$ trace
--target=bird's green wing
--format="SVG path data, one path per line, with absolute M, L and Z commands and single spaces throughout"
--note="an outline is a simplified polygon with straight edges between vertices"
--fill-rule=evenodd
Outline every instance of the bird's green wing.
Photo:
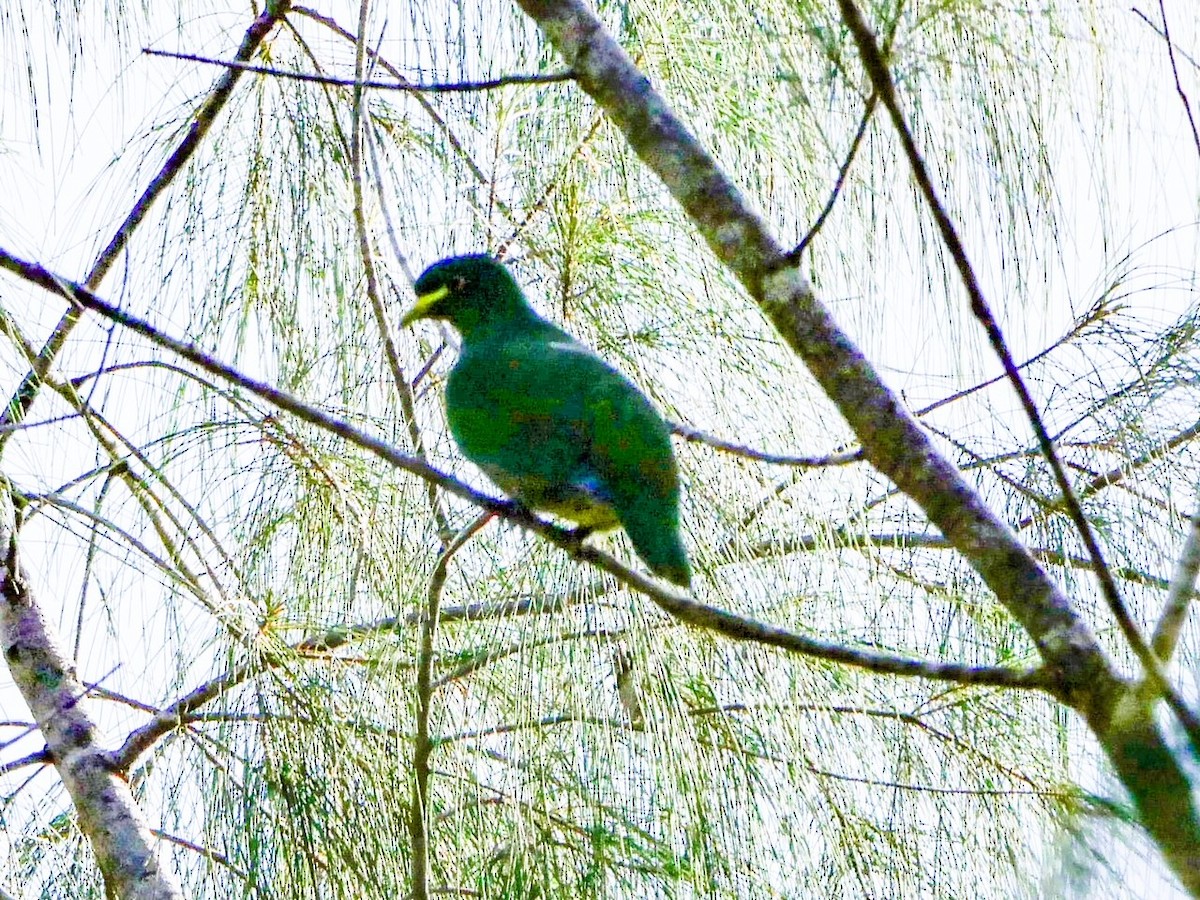
M 556 328 L 541 334 L 524 333 L 465 347 L 447 385 L 446 402 L 450 428 L 463 454 L 482 468 L 504 491 L 533 508 L 547 510 L 584 525 L 603 528 L 616 526 L 617 520 L 586 461 L 588 421 L 584 386 L 608 367 L 593 354 L 570 352 L 569 345 L 585 349 Z
M 690 569 L 679 531 L 679 479 L 668 427 L 658 412 L 641 392 L 619 372 L 604 364 L 605 373 L 591 379 L 585 390 L 590 436 L 587 461 L 606 488 L 617 516 L 639 555 L 654 572 L 679 585 L 690 585 Z
M 485 471 L 506 492 L 535 508 L 544 509 L 593 527 L 623 526 L 639 555 L 658 574 L 684 586 L 691 580 L 686 554 L 679 537 L 678 515 L 679 493 L 678 478 L 667 427 L 653 406 L 628 379 L 570 336 L 546 322 L 544 327 L 465 346 L 447 386 L 446 402 L 450 427 L 463 453 Z

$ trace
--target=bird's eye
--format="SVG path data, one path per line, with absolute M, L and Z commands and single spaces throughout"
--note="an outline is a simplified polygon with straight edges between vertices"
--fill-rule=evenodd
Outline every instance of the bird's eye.
M 451 287 L 453 292 L 462 292 L 467 287 L 467 279 L 462 276 L 457 276 L 451 282 Z

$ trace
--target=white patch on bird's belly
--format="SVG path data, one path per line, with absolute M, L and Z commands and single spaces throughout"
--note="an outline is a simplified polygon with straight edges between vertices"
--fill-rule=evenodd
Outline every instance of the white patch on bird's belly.
M 577 525 L 604 531 L 620 524 L 611 504 L 611 499 L 594 481 L 587 479 L 553 487 L 541 479 L 514 476 L 495 465 L 482 465 L 483 472 L 507 495 L 533 510 L 549 513 Z
M 546 347 L 557 352 L 567 352 L 590 357 L 595 357 L 594 353 L 586 347 L 574 341 L 569 342 L 563 341 L 554 341 L 548 343 Z

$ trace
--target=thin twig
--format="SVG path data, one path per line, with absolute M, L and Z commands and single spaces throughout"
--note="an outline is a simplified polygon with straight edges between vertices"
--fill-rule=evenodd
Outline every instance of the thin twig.
M 510 246 L 518 240 L 535 218 L 548 204 L 566 178 L 569 166 L 587 146 L 606 119 L 602 113 L 597 112 L 589 128 L 573 148 L 559 164 L 557 171 L 534 202 L 526 208 L 521 221 L 515 225 L 509 237 L 500 242 L 495 251 L 495 257 L 504 259 Z M 492 182 L 494 192 L 494 178 Z
M 485 512 L 461 530 L 440 554 L 429 582 L 425 614 L 422 618 L 418 643 L 416 696 L 417 710 L 413 741 L 413 785 L 410 826 L 412 869 L 410 893 L 414 900 L 427 900 L 429 888 L 429 827 L 430 823 L 429 786 L 432 775 L 430 761 L 435 745 L 430 733 L 430 720 L 436 686 L 433 679 L 434 647 L 441 596 L 451 558 L 493 515 Z
M 167 544 L 168 558 L 164 558 L 154 553 L 150 547 L 130 532 L 99 513 L 79 505 L 60 496 L 25 493 L 23 498 L 33 504 L 42 504 L 74 514 L 80 518 L 91 522 L 93 527 L 98 526 L 110 540 L 121 539 L 162 573 L 173 583 L 182 587 L 198 601 L 208 612 L 218 615 L 219 607 L 208 596 L 193 573 L 180 564 L 173 547 Z
M 824 207 L 813 224 L 794 249 L 787 254 L 788 261 L 796 265 L 802 257 L 807 247 L 820 231 L 831 214 L 844 187 L 847 176 L 860 147 L 878 102 L 878 93 L 873 91 L 868 98 L 857 130 L 838 173 L 834 186 Z
M 1166 42 L 1176 90 L 1182 99 L 1186 114 L 1190 124 L 1195 145 L 1200 153 L 1200 135 L 1197 131 L 1197 124 L 1194 118 L 1188 98 L 1181 85 L 1176 59 L 1176 53 L 1187 61 L 1193 68 L 1200 69 L 1200 62 L 1180 48 L 1176 47 L 1170 36 L 1164 7 L 1161 0 L 1159 0 L 1159 7 L 1162 20 L 1162 28 L 1155 23 L 1143 12 L 1135 7 L 1130 10 L 1136 15 L 1160 37 Z
M 500 660 L 542 646 L 563 644 L 567 642 L 589 638 L 609 639 L 620 636 L 626 632 L 622 629 L 591 628 L 573 632 L 549 635 L 538 639 L 528 639 L 523 637 L 518 640 L 502 646 L 497 646 L 476 653 L 436 680 L 431 687 L 436 690 L 463 679 Z
M 201 684 L 179 699 L 158 711 L 151 720 L 128 734 L 121 747 L 110 755 L 115 770 L 127 774 L 141 755 L 150 749 L 159 739 L 183 725 L 193 711 L 265 670 L 274 657 L 264 657 L 259 663 L 241 665 L 226 673 Z
M 0 775 L 7 775 L 20 769 L 31 765 L 39 767 L 39 772 L 34 772 L 16 789 L 5 795 L 4 800 L 5 804 L 11 803 L 17 796 L 39 773 L 41 767 L 53 765 L 54 761 L 48 748 L 44 747 L 40 750 L 35 751 L 27 755 L 0 765 Z
M 1159 0 L 1159 6 L 1162 23 L 1162 35 L 1166 43 L 1170 65 L 1172 72 L 1176 91 L 1179 96 L 1189 123 L 1197 153 L 1200 154 L 1200 132 L 1188 96 L 1181 83 L 1176 60 L 1174 43 L 1171 37 L 1163 0 Z
M 1166 36 L 1156 23 L 1155 23 L 1143 12 L 1135 7 L 1130 10 L 1140 18 L 1158 35 L 1165 38 Z M 1183 58 L 1194 68 L 1200 70 L 1200 62 L 1181 48 L 1177 48 L 1178 54 Z
M 210 848 L 160 829 L 150 828 L 151 834 L 165 841 L 192 851 L 208 861 L 224 867 L 244 881 L 249 881 L 249 873 L 233 864 L 230 858 Z
M 1154 651 L 1161 660 L 1170 660 L 1175 651 L 1190 604 L 1195 595 L 1195 584 L 1200 565 L 1200 497 L 1197 498 L 1198 505 L 1190 520 L 1186 539 L 1167 593 L 1165 606 L 1152 638 Z
M 688 441 L 700 443 L 737 456 L 776 465 L 799 467 L 817 467 L 840 466 L 862 461 L 864 457 L 862 450 L 858 450 L 819 456 L 799 456 L 769 453 L 720 438 L 703 431 L 681 423 L 669 422 L 668 425 L 673 433 Z
M 799 263 L 806 248 L 820 231 L 833 210 L 842 191 L 851 166 L 859 150 L 863 139 L 878 102 L 878 92 L 873 89 L 866 102 L 860 123 L 837 177 L 835 185 L 825 206 L 813 225 L 795 248 L 786 255 L 787 260 L 794 265 Z M 901 0 L 892 15 L 892 25 L 885 38 L 884 44 L 885 52 L 890 52 L 904 9 L 904 0 Z M 840 59 L 835 61 L 836 68 L 843 77 L 848 79 L 848 75 Z
M 490 184 L 490 180 L 482 171 L 448 123 L 438 112 L 436 108 L 422 92 L 410 94 L 445 136 L 447 142 L 470 172 L 477 182 L 482 185 Z M 350 43 L 356 43 L 357 39 L 355 35 L 344 28 L 334 19 L 315 10 L 301 5 L 294 5 L 293 12 L 311 19 Z M 400 82 L 406 81 L 398 68 L 380 56 L 371 56 L 372 62 L 378 65 Z M 502 212 L 511 219 L 511 213 L 507 205 L 496 201 Z
M 1088 471 L 1093 477 L 1079 488 L 1075 494 L 1083 501 L 1109 487 L 1120 485 L 1138 470 L 1148 465 L 1161 460 L 1172 450 L 1200 436 L 1200 420 L 1192 425 L 1176 434 L 1160 445 L 1103 473 L 1094 474 L 1094 470 Z M 1031 515 L 1017 523 L 1016 527 L 1019 532 L 1032 525 L 1035 520 Z M 1164 509 L 1168 509 L 1166 504 L 1151 498 L 1142 498 L 1149 502 L 1155 503 Z M 1050 503 L 1051 508 L 1057 508 L 1061 501 Z M 1125 487 L 1126 491 L 1138 495 L 1132 488 Z
M 282 79 L 349 88 L 361 87 L 410 93 L 462 93 L 484 91 L 512 86 L 560 83 L 573 80 L 573 72 L 567 71 L 539 74 L 517 74 L 482 80 L 418 84 L 406 80 L 386 81 L 344 79 L 257 65 L 235 60 L 225 60 L 186 53 L 181 53 L 143 48 L 144 54 L 224 67 L 231 70 L 266 75 Z
M 861 533 L 842 527 L 822 535 L 808 534 L 761 542 L 749 548 L 748 558 L 769 558 L 789 554 L 845 549 L 897 549 L 956 550 L 955 545 L 943 536 L 929 533 L 898 532 Z M 1092 572 L 1092 562 L 1088 557 L 1042 547 L 1030 547 L 1029 552 L 1043 564 Z M 1165 591 L 1169 590 L 1170 584 L 1168 580 L 1128 566 L 1115 566 L 1113 570 L 1114 576 L 1129 583 Z
M 401 248 L 391 210 L 393 204 L 386 195 L 382 168 L 379 158 L 378 147 L 382 145 L 383 141 L 377 130 L 373 128 L 368 134 L 367 147 L 369 152 L 373 179 L 380 213 L 384 222 L 384 230 L 394 256 L 410 286 L 414 283 L 416 277 L 407 256 Z
M 1063 792 L 1058 790 L 1032 788 L 1026 789 L 943 788 L 924 785 L 883 780 L 862 776 L 854 776 L 822 769 L 806 763 L 803 767 L 812 774 L 820 777 L 869 786 L 874 788 L 930 794 L 975 797 L 995 797 L 1028 796 L 1063 798 Z
M 363 77 L 367 56 L 365 36 L 360 36 L 356 49 L 355 74 L 350 141 L 350 171 L 353 199 L 353 215 L 359 246 L 360 259 L 365 277 L 367 295 L 383 347 L 413 453 L 419 458 L 427 459 L 424 442 L 417 420 L 412 389 L 404 371 L 380 289 L 365 216 L 363 186 L 364 172 L 362 146 L 364 139 L 364 116 L 368 83 Z M 428 483 L 427 499 L 438 533 L 449 533 L 449 524 L 435 485 Z M 377 58 L 377 50 L 371 57 Z
M 1090 310 L 1079 318 L 1068 332 L 1050 345 L 1017 365 L 1018 370 L 1025 369 L 1048 356 L 1058 348 L 1081 336 L 1085 330 L 1113 313 L 1110 297 L 1106 295 L 1099 299 Z M 1008 374 L 1004 373 L 978 383 L 935 401 L 915 411 L 914 415 L 921 417 L 941 407 L 958 401 L 1006 379 Z
M 89 528 L 83 570 L 80 580 L 81 584 L 73 644 L 72 659 L 79 660 L 88 600 L 88 588 L 92 584 L 100 531 L 98 520 L 92 519 Z M 114 466 L 106 472 L 93 505 L 95 514 L 99 515 L 114 480 L 118 476 L 114 474 Z

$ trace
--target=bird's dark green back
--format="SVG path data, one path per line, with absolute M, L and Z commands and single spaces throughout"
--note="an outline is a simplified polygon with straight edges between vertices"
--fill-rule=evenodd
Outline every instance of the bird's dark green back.
M 504 266 L 486 255 L 447 259 L 430 267 L 417 282 L 418 304 L 405 318 L 406 323 L 422 317 L 445 318 L 463 337 L 460 356 L 447 381 L 446 404 L 449 426 L 461 450 L 511 496 L 534 508 L 548 511 L 589 527 L 606 528 L 621 524 L 645 563 L 659 575 L 684 586 L 690 584 L 690 566 L 679 536 L 679 479 L 667 426 L 655 408 L 626 377 L 564 331 L 536 314 Z

